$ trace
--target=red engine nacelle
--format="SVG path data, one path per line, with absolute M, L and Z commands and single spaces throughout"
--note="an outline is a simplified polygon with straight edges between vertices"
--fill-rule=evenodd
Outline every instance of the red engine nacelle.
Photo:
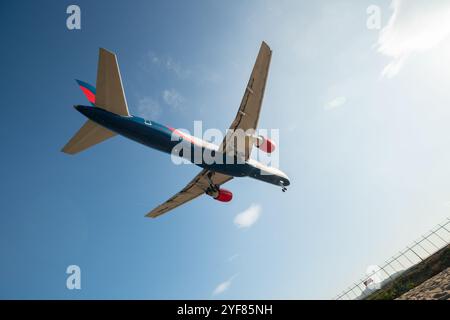
M 223 202 L 228 202 L 232 200 L 233 195 L 231 191 L 224 189 L 219 189 L 217 195 L 213 198 L 216 200 Z
M 267 153 L 271 153 L 275 150 L 276 146 L 276 145 L 271 139 L 261 136 L 259 136 L 257 140 L 256 146 L 261 150 Z

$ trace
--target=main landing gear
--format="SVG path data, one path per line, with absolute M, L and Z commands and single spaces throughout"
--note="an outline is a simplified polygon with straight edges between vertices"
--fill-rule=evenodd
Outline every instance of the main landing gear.
M 219 186 L 214 184 L 212 181 L 213 172 L 209 172 L 206 177 L 208 181 L 209 185 L 209 186 L 205 191 L 206 194 L 210 196 L 215 197 L 218 195 L 219 191 Z

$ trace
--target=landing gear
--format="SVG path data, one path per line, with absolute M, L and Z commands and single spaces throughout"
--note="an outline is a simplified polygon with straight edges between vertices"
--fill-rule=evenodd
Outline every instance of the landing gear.
M 212 179 L 213 173 L 211 172 L 210 171 L 206 177 L 208 181 L 209 185 L 209 186 L 205 191 L 206 194 L 215 198 L 216 197 L 218 196 L 219 191 L 219 187 L 212 182 Z
M 280 181 L 280 185 L 282 188 L 282 192 L 286 192 L 287 190 L 287 189 L 284 185 L 283 181 Z
M 210 185 L 205 191 L 206 194 L 210 196 L 215 198 L 216 197 L 217 197 L 219 193 L 219 189 L 218 187 L 214 185 Z

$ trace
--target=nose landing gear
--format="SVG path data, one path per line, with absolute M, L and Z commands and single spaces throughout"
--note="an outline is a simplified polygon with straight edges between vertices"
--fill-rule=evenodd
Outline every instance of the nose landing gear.
M 282 188 L 282 192 L 286 192 L 287 190 L 287 189 L 284 185 L 283 181 L 280 181 L 280 185 Z

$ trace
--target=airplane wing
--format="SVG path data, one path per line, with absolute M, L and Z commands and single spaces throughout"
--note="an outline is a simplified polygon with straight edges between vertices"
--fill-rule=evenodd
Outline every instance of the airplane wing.
M 171 198 L 151 211 L 145 216 L 155 218 L 179 206 L 196 198 L 205 193 L 210 184 L 208 180 L 207 176 L 210 172 L 209 170 L 203 169 L 188 185 L 175 195 Z M 214 172 L 211 177 L 211 181 L 215 184 L 219 186 L 225 183 L 234 177 L 226 175 L 216 172 Z
M 269 46 L 264 42 L 262 42 L 254 67 L 244 93 L 239 109 L 235 118 L 230 127 L 230 130 L 234 131 L 241 128 L 244 132 L 250 129 L 256 130 L 264 94 L 270 63 L 272 52 Z M 227 153 L 236 148 L 230 140 L 230 136 L 227 134 L 219 148 L 222 152 Z M 245 151 L 245 160 L 249 157 L 253 144 L 246 140 Z

